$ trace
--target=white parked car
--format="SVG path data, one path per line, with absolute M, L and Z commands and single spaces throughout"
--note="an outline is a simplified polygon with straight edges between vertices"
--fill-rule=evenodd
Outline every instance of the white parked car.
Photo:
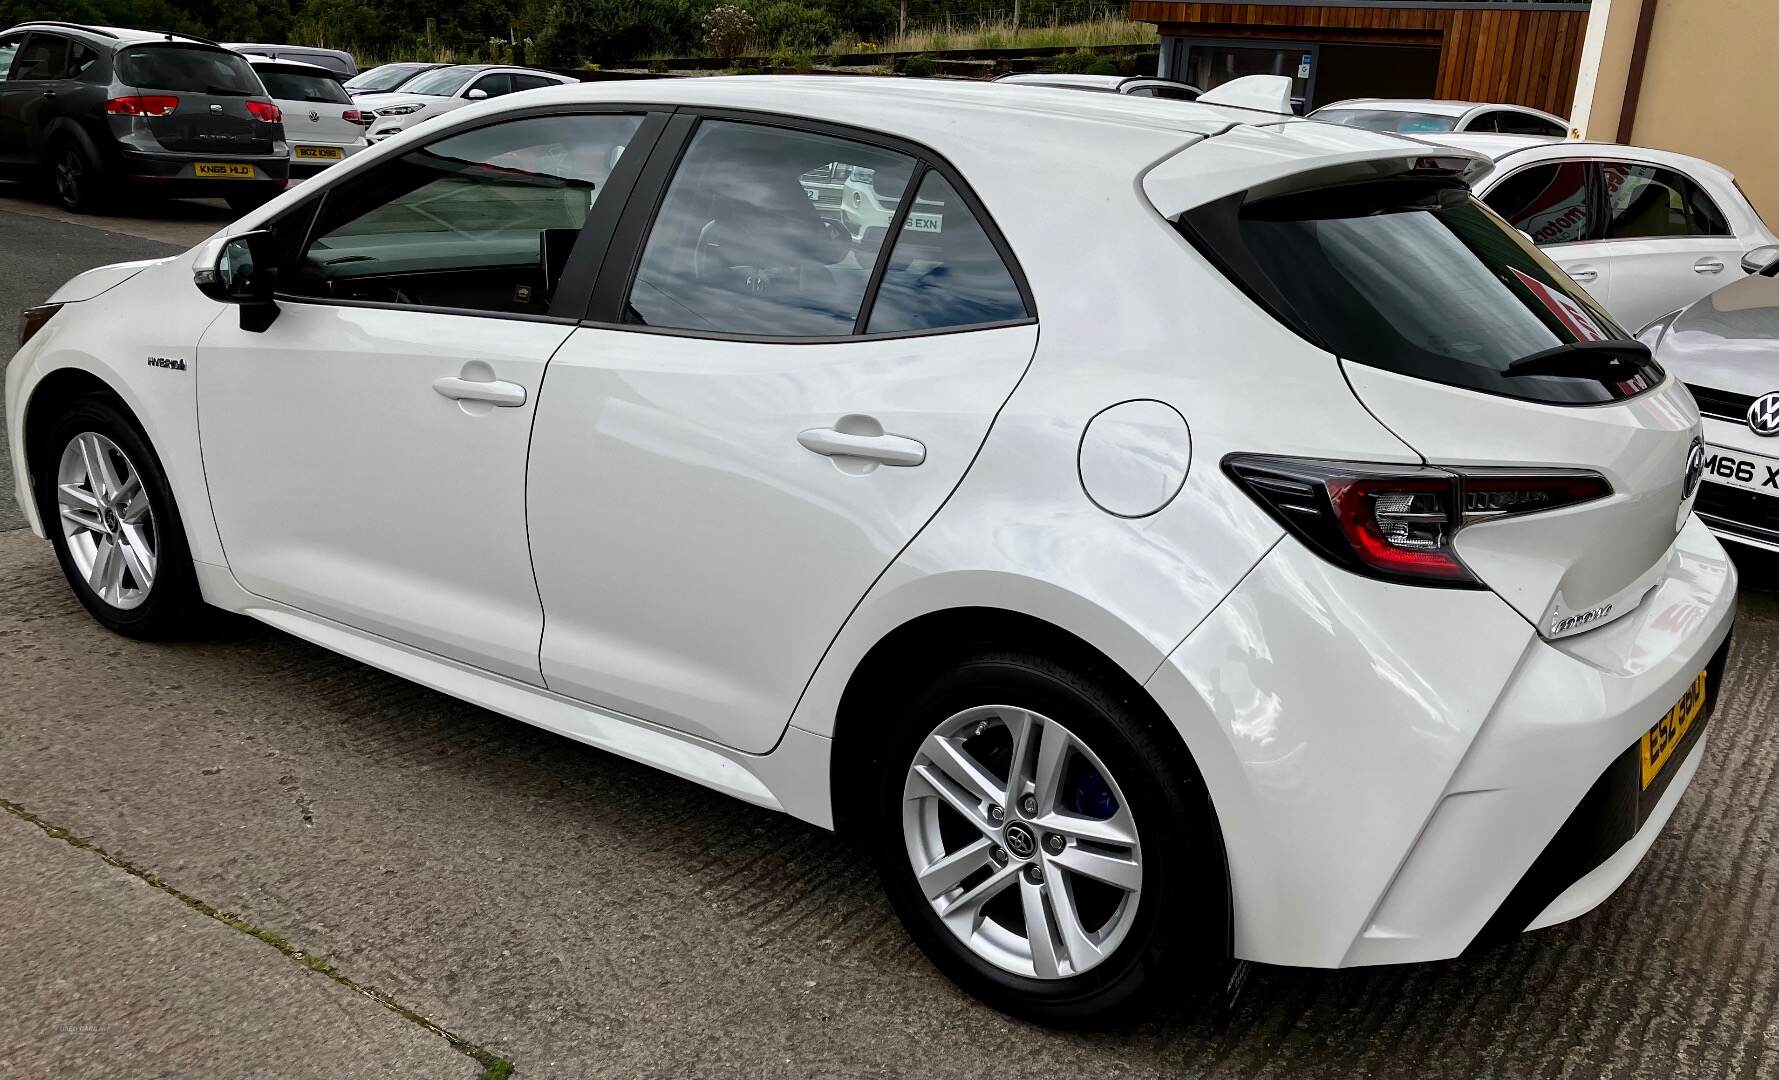
M 404 83 L 398 92 L 359 95 L 356 100 L 375 113 L 368 135 L 371 142 L 378 142 L 426 120 L 477 101 L 526 90 L 577 83 L 574 78 L 531 69 L 490 65 L 455 65 L 425 72 Z
M 450 65 L 428 62 L 396 62 L 382 65 L 361 72 L 342 83 L 348 93 L 355 98 L 370 94 L 385 93 L 398 90 L 418 75 Z
M 342 50 L 297 45 L 262 43 L 226 43 L 223 47 L 246 55 L 318 65 L 329 70 L 340 80 L 351 78 L 359 72 L 351 54 Z
M 6 380 L 6 425 L 22 503 L 92 615 L 125 635 L 174 636 L 215 605 L 576 740 L 862 839 L 910 933 L 945 972 L 998 1006 L 1051 1022 L 1125 1015 L 1182 982 L 1223 976 L 1229 958 L 1326 968 L 1438 959 L 1579 915 L 1605 900 L 1646 854 L 1703 760 L 1734 608 L 1735 568 L 1691 510 L 1701 465 L 1699 416 L 1687 391 L 1533 246 L 1473 200 L 1465 152 L 1239 109 L 996 86 L 787 77 L 583 84 L 465 108 L 305 183 L 182 257 L 89 270 L 28 314 Z M 937 231 L 896 222 L 861 248 L 834 233 L 801 179 L 837 161 L 901 178 L 901 213 L 938 206 Z
M 285 135 L 291 151 L 290 178 L 305 178 L 366 148 L 366 127 L 370 121 L 369 114 L 359 108 L 328 70 L 314 65 L 250 55 L 247 59 L 282 113 Z
M 1561 139 L 1569 134 L 1569 123 L 1562 117 L 1525 106 L 1452 100 L 1359 98 L 1335 102 L 1312 111 L 1306 118 L 1367 129 L 1418 135 L 1442 132 L 1497 133 Z
M 1741 264 L 1747 253 L 1779 242 L 1726 170 L 1702 159 L 1674 153 L 1608 143 L 1554 142 L 1504 136 L 1439 136 L 1440 143 L 1468 149 L 1492 158 L 1495 166 L 1475 182 L 1481 199 L 1529 236 L 1625 326 L 1635 330 L 1656 318 L 1686 306 L 1747 272 Z

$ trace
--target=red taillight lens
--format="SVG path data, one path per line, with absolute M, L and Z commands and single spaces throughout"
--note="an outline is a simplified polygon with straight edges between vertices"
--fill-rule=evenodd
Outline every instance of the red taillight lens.
M 277 122 L 281 120 L 281 111 L 278 106 L 270 102 L 249 99 L 245 103 L 247 110 L 254 119 L 267 122 Z
M 368 125 L 371 121 L 371 116 L 359 110 L 353 109 L 349 109 L 342 112 L 342 118 L 348 122 L 364 125 Z
M 108 99 L 106 103 L 107 114 L 120 115 L 154 117 L 163 117 L 172 114 L 178 106 L 179 98 L 171 95 L 135 95 Z
M 1407 467 L 1236 454 L 1224 459 L 1224 470 L 1289 531 L 1326 558 L 1355 572 L 1403 583 L 1474 588 L 1483 587 L 1454 551 L 1453 540 L 1463 527 L 1499 518 L 1552 510 L 1605 497 L 1612 492 L 1604 478 L 1591 472 Z

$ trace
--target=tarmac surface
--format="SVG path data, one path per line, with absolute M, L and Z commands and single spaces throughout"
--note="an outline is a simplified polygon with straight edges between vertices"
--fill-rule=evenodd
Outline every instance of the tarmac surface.
M 1257 967 L 1223 1028 L 1180 1007 L 1120 1031 L 1052 1032 L 1008 1019 L 955 991 L 906 940 L 861 853 L 816 829 L 494 715 L 250 623 L 205 642 L 153 646 L 108 634 L 81 611 L 45 544 L 21 529 L 8 475 L 0 475 L 0 1077 L 481 1077 L 620 1077 L 1560 1077 L 1765 1078 L 1779 1074 L 1779 570 L 1772 560 L 1745 559 L 1740 619 L 1705 762 L 1662 838 L 1621 891 L 1596 912 L 1464 961 L 1339 973 Z M 178 203 L 145 219 L 76 220 L 0 188 L 0 317 L 42 299 L 73 272 L 106 262 L 171 254 L 227 222 L 221 208 Z

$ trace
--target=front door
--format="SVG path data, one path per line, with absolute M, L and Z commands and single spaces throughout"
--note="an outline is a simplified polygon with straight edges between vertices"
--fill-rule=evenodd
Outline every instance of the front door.
M 499 674 L 537 684 L 542 612 L 531 570 L 525 515 L 527 450 L 545 365 L 572 330 L 572 320 L 549 316 L 563 270 L 555 251 L 597 239 L 581 229 L 640 118 L 606 113 L 513 120 L 443 138 L 355 174 L 277 224 L 294 248 L 280 271 L 279 313 L 258 333 L 225 311 L 200 341 L 198 386 L 206 476 L 226 557 L 239 583 L 258 595 Z
M 787 127 L 705 119 L 695 130 L 635 263 L 623 258 L 608 325 L 578 329 L 555 357 L 539 408 L 528 482 L 534 563 L 547 614 L 541 668 L 552 690 L 744 750 L 762 752 L 774 745 L 823 652 L 862 596 L 957 486 L 1033 354 L 1038 332 L 1016 278 L 970 205 L 938 170 L 923 173 L 911 153 Z M 856 246 L 831 210 L 810 197 L 803 178 L 836 162 L 910 203 L 886 230 L 872 231 Z M 593 291 L 596 314 L 608 279 Z

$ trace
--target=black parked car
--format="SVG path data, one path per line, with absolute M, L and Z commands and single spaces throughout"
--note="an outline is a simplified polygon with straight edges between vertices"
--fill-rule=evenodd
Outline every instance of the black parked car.
M 237 212 L 261 204 L 282 190 L 288 178 L 289 154 L 280 113 L 245 57 L 210 42 L 185 36 L 54 22 L 30 22 L 0 34 L 0 175 L 49 181 L 64 207 L 85 212 L 113 199 L 146 195 L 225 198 Z

